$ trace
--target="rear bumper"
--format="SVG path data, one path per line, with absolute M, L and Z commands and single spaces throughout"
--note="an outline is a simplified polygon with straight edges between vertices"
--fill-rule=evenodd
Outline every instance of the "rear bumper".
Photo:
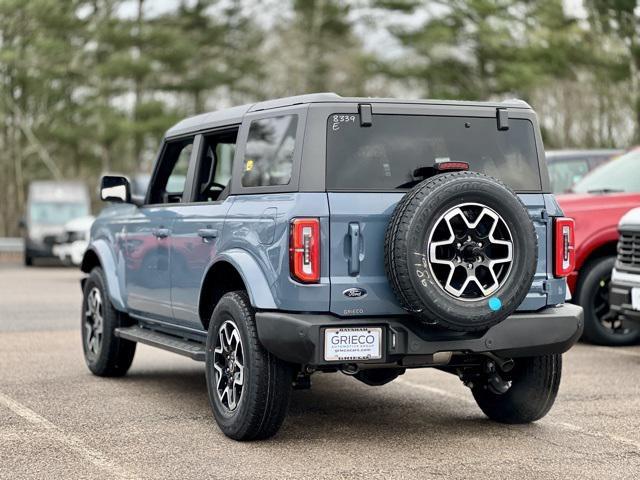
M 388 363 L 402 361 L 404 357 L 432 355 L 439 352 L 480 353 L 490 352 L 511 357 L 532 356 L 565 352 L 580 338 L 583 328 L 583 312 L 581 307 L 569 303 L 556 307 L 550 307 L 538 312 L 515 314 L 483 333 L 474 334 L 454 332 L 443 334 L 420 335 L 416 328 L 416 320 L 409 317 L 342 318 L 324 314 L 302 314 L 279 312 L 256 312 L 256 320 L 259 339 L 265 348 L 277 357 L 289 362 L 312 366 L 339 364 L 344 362 L 324 361 L 324 329 L 339 327 L 383 327 L 382 350 L 383 354 L 380 360 L 355 363 Z
M 609 298 L 611 310 L 620 315 L 624 316 L 624 319 L 633 322 L 640 323 L 640 311 L 632 308 L 631 293 L 631 288 L 640 288 L 640 275 L 636 274 L 628 274 L 614 269 L 610 286 L 610 293 Z

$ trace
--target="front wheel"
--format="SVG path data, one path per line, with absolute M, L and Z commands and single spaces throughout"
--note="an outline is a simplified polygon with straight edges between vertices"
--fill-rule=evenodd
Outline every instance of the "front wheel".
M 499 393 L 485 383 L 480 382 L 472 388 L 473 395 L 480 409 L 491 419 L 500 423 L 515 424 L 529 423 L 538 420 L 546 415 L 553 405 L 558 392 L 561 377 L 562 363 L 562 357 L 558 354 L 516 359 L 512 370 L 502 377 L 511 385 L 504 393 Z
M 84 285 L 82 309 L 82 339 L 85 362 L 92 373 L 98 376 L 121 376 L 126 374 L 134 358 L 136 343 L 131 341 L 120 338 L 115 335 L 115 328 L 131 325 L 128 315 L 116 310 L 110 302 L 103 271 L 100 267 L 95 267 L 91 272 Z
M 609 256 L 600 258 L 592 262 L 585 268 L 584 275 L 580 283 L 576 300 L 578 304 L 582 306 L 584 310 L 585 321 L 583 337 L 588 342 L 601 345 L 617 346 L 630 345 L 640 341 L 640 328 L 623 321 L 616 314 L 611 311 L 609 301 L 609 291 L 612 271 L 615 263 L 615 257 Z
M 276 434 L 284 420 L 288 409 L 294 372 L 291 365 L 277 358 L 267 351 L 259 342 L 255 321 L 254 311 L 245 292 L 238 291 L 225 294 L 215 308 L 208 330 L 206 357 L 206 377 L 209 400 L 216 422 L 225 435 L 236 440 L 266 439 Z

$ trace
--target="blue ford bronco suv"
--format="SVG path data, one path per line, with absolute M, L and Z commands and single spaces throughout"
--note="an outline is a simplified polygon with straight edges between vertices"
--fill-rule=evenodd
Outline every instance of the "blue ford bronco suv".
M 561 355 L 582 335 L 582 309 L 565 302 L 566 278 L 573 267 L 573 221 L 564 217 L 551 192 L 536 114 L 522 101 L 488 103 L 352 98 L 325 93 L 261 102 L 188 118 L 167 130 L 145 198 L 133 198 L 126 177 L 103 176 L 100 196 L 113 204 L 103 211 L 92 227 L 90 244 L 83 261 L 82 339 L 87 366 L 98 376 L 124 376 L 131 364 L 138 341 L 204 362 L 210 404 L 219 427 L 229 437 L 240 440 L 268 438 L 277 432 L 285 417 L 293 388 L 308 388 L 313 372 L 342 372 L 372 386 L 387 384 L 410 368 L 434 367 L 458 376 L 471 391 L 480 408 L 489 418 L 506 423 L 532 422 L 546 415 L 555 400 L 561 377 Z

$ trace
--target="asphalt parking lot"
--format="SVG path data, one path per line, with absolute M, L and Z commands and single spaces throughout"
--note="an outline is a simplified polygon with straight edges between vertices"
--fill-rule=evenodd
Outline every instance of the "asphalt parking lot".
M 493 478 L 572 478 L 591 479 L 638 478 L 640 474 L 640 347 L 612 348 L 579 345 L 565 355 L 564 374 L 559 397 L 549 416 L 529 426 L 503 426 L 486 420 L 458 379 L 438 371 L 416 370 L 383 387 L 371 388 L 341 374 L 315 375 L 312 390 L 294 392 L 290 415 L 276 438 L 264 442 L 238 443 L 224 437 L 214 423 L 207 400 L 203 365 L 175 355 L 140 345 L 128 377 L 117 379 L 94 378 L 83 364 L 79 332 L 80 274 L 77 270 L 51 267 L 30 269 L 0 264 L 0 478 L 177 478 Z

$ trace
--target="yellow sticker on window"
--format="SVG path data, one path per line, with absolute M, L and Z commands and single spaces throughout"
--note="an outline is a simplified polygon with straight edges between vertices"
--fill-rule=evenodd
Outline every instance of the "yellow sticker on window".
M 254 165 L 254 161 L 250 159 L 246 161 L 245 170 L 247 172 L 252 170 Z

